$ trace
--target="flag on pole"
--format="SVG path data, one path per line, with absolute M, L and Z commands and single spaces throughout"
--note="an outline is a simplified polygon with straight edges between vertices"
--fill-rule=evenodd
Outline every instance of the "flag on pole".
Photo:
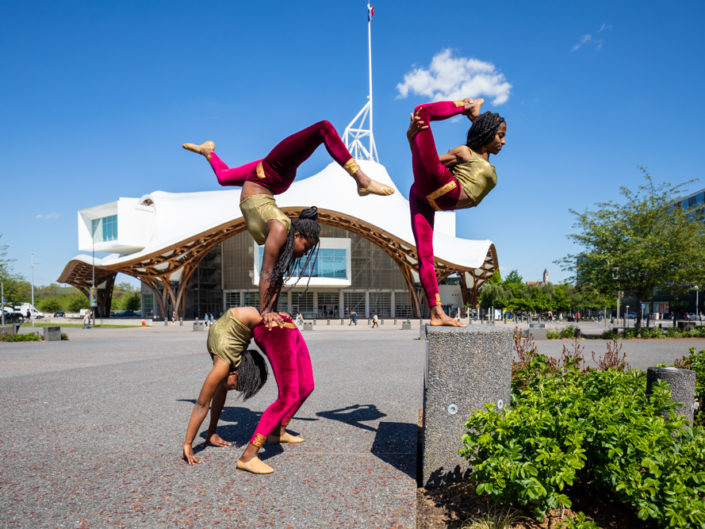
M 371 21 L 371 20 L 374 15 L 374 7 L 368 4 L 368 22 Z

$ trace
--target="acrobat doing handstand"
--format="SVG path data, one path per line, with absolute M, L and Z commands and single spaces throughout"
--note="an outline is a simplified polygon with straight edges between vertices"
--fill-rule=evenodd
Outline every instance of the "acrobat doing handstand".
M 476 207 L 498 182 L 495 167 L 489 163 L 489 156 L 498 154 L 506 142 L 505 138 L 507 130 L 506 122 L 499 114 L 488 112 L 478 115 L 484 99 L 465 99 L 458 101 L 428 103 L 416 106 L 407 134 L 411 146 L 414 180 L 409 195 L 412 228 L 417 247 L 420 280 L 431 308 L 431 325 L 446 326 L 465 326 L 446 315 L 442 307 L 434 264 L 433 233 L 435 210 L 452 210 Z M 438 155 L 432 132 L 429 126 L 429 122 L 447 119 L 458 114 L 465 114 L 472 122 L 467 137 L 467 142 L 443 155 Z
M 275 309 L 278 290 L 271 282 L 275 268 L 289 263 L 281 263 L 288 257 L 282 253 L 297 244 L 308 252 L 316 246 L 304 234 L 291 229 L 291 220 L 275 205 L 274 196 L 287 190 L 295 179 L 298 167 L 323 143 L 331 156 L 356 182 L 358 194 L 362 196 L 372 194 L 385 196 L 393 193 L 394 189 L 368 177 L 353 158 L 329 121 L 320 121 L 282 140 L 266 157 L 235 168 L 230 168 L 216 155 L 214 142 L 210 141 L 198 145 L 187 143 L 182 145 L 185 149 L 201 154 L 207 158 L 221 185 L 228 186 L 242 186 L 240 207 L 249 232 L 258 244 L 265 244 L 260 279 L 260 309 L 266 324 L 272 321 L 282 322 Z

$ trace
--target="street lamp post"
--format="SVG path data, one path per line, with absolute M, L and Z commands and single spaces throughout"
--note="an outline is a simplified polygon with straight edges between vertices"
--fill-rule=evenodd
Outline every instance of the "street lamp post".
M 699 319 L 699 313 L 700 315 L 699 308 L 699 296 L 698 298 L 699 292 L 699 286 L 695 284 L 694 288 L 696 293 L 696 297 L 695 310 L 696 318 Z
M 629 305 L 626 305 L 625 318 L 625 328 L 628 327 L 629 309 Z

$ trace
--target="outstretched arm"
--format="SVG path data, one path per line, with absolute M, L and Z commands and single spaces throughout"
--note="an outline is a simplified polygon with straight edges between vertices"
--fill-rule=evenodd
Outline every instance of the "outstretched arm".
M 192 445 L 195 437 L 208 411 L 212 399 L 219 385 L 223 383 L 227 377 L 230 369 L 230 365 L 219 357 L 215 357 L 214 365 L 205 380 L 202 388 L 195 404 L 188 424 L 185 441 L 183 447 L 183 458 L 190 464 L 200 464 L 200 461 L 194 455 Z

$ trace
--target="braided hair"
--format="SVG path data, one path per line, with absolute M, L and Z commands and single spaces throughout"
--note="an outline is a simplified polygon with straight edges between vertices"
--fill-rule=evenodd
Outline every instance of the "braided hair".
M 307 271 L 309 282 L 313 271 L 312 264 L 316 261 L 320 236 L 320 226 L 317 221 L 318 215 L 317 207 L 313 207 L 302 210 L 297 219 L 293 220 L 285 243 L 282 247 L 278 258 L 273 268 L 269 287 L 266 293 L 265 305 L 280 292 L 283 284 L 286 280 L 298 274 L 297 283 Z M 304 258 L 293 258 L 294 240 L 297 232 L 304 238 L 315 244 Z M 272 310 L 276 311 L 276 306 L 272 306 Z
M 268 376 L 268 370 L 266 362 L 260 353 L 255 350 L 250 349 L 243 352 L 241 356 L 241 361 L 237 370 L 237 384 L 238 390 L 243 398 L 243 400 L 247 400 L 253 396 L 263 387 L 267 380 Z
M 493 113 L 488 111 L 480 115 L 475 119 L 468 132 L 466 145 L 472 150 L 476 150 L 491 142 L 495 136 L 500 125 L 505 121 L 503 117 L 496 113 Z

